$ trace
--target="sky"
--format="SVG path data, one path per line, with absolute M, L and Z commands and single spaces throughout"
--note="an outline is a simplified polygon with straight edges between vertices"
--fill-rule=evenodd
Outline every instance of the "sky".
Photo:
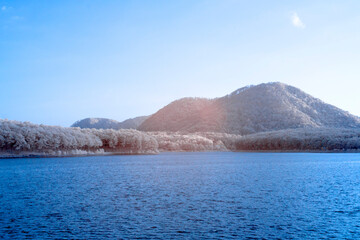
M 312 95 L 360 117 L 360 13 L 360 1 L 337 0 L 297 1 L 184 0 L 178 1 L 159 0 L 107 1 L 88 0 L 36 1 L 0 1 L 0 118 L 52 125 L 69 126 L 76 121 L 88 117 L 104 117 L 120 121 L 133 117 L 152 114 L 172 101 L 184 97 L 203 97 L 212 98 L 224 96 L 243 86 L 278 81 L 297 87 Z

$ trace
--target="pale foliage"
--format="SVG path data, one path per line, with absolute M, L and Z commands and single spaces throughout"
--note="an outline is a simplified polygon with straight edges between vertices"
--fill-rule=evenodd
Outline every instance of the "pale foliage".
M 251 150 L 258 151 L 256 150 L 298 151 L 342 151 L 346 150 L 351 151 L 356 151 L 360 150 L 360 129 L 332 128 L 301 128 L 299 129 L 291 129 L 259 133 L 255 134 L 247 135 L 237 139 L 235 144 L 237 150 Z
M 43 156 L 60 156 L 100 154 L 132 154 L 155 153 L 162 151 L 273 151 L 360 151 L 360 129 L 352 128 L 304 128 L 273 131 L 252 134 L 243 136 L 232 134 L 209 132 L 186 133 L 176 132 L 142 132 L 135 130 L 115 130 L 109 129 L 103 130 L 91 129 L 69 128 L 54 126 L 38 125 L 27 122 L 0 120 L 0 156 L 7 157 L 19 156 L 23 157 L 36 155 Z
M 152 136 L 158 141 L 160 151 L 216 151 L 227 150 L 225 146 L 219 141 L 214 141 L 208 138 L 195 134 L 187 134 L 168 132 L 147 132 Z
M 111 152 L 124 153 L 144 153 L 157 152 L 158 147 L 157 142 L 154 138 L 144 133 L 134 130 L 101 130 L 91 129 L 69 128 L 54 126 L 38 125 L 27 122 L 23 122 L 4 120 L 0 120 L 0 149 L 2 153 L 19 154 L 26 152 L 39 153 L 44 153 L 52 155 L 65 155 L 62 153 L 82 153 L 86 152 L 91 153 Z
M 201 133 L 201 132 L 189 134 L 190 133 L 154 132 L 149 132 L 149 134 L 155 137 L 159 144 L 159 151 L 224 151 L 228 150 L 233 151 L 360 151 L 360 129 L 348 128 L 301 128 L 297 129 L 291 129 L 258 133 L 243 136 L 231 134 L 208 132 Z

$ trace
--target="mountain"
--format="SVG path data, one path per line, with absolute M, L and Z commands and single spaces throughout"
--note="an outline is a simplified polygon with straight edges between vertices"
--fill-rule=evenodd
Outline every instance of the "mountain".
M 131 118 L 119 123 L 120 128 L 123 129 L 136 129 L 149 117 L 147 116 L 138 116 L 140 117 Z
M 278 82 L 274 82 L 241 88 L 226 96 L 214 99 L 194 98 L 184 98 L 173 102 L 158 111 L 143 122 L 138 128 L 138 130 L 147 131 L 171 131 L 194 132 L 220 132 L 236 134 L 248 134 L 260 132 L 294 128 L 315 127 L 350 128 L 360 127 L 360 118 L 311 96 L 297 88 Z
M 224 114 L 223 110 L 216 99 L 192 98 L 182 98 L 184 99 L 177 100 L 173 102 L 161 109 L 146 120 L 138 128 L 144 131 L 167 131 L 200 132 L 206 131 L 209 132 L 222 132 L 222 125 Z
M 102 129 L 117 129 L 115 130 L 122 129 L 136 129 L 142 122 L 148 118 L 148 116 L 141 116 L 134 118 L 128 119 L 122 122 L 119 122 L 115 120 L 104 118 L 86 118 L 78 121 L 74 123 L 71 127 L 89 128 Z

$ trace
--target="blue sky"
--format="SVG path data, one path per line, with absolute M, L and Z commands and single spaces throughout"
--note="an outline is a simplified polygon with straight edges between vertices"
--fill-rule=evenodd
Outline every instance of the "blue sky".
M 359 1 L 238 1 L 234 0 L 202 1 L 157 1 L 86 1 L 0 1 L 0 118 L 54 125 L 68 126 L 77 120 L 87 117 L 105 117 L 121 121 L 127 118 L 151 114 L 176 99 L 189 96 L 206 97 L 220 97 L 246 85 L 265 82 L 280 81 L 300 88 L 310 94 L 356 115 L 360 115 L 360 29 Z

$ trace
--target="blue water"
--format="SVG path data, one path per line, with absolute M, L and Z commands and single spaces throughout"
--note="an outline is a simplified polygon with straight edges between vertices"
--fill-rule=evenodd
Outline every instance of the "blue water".
M 160 155 L 144 156 L 119 156 L 64 158 L 0 159 L 0 238 L 7 239 L 105 239 L 148 239 L 194 239 L 293 238 L 297 239 L 310 238 L 347 238 L 352 239 L 360 237 L 360 154 L 263 153 L 165 153 Z

